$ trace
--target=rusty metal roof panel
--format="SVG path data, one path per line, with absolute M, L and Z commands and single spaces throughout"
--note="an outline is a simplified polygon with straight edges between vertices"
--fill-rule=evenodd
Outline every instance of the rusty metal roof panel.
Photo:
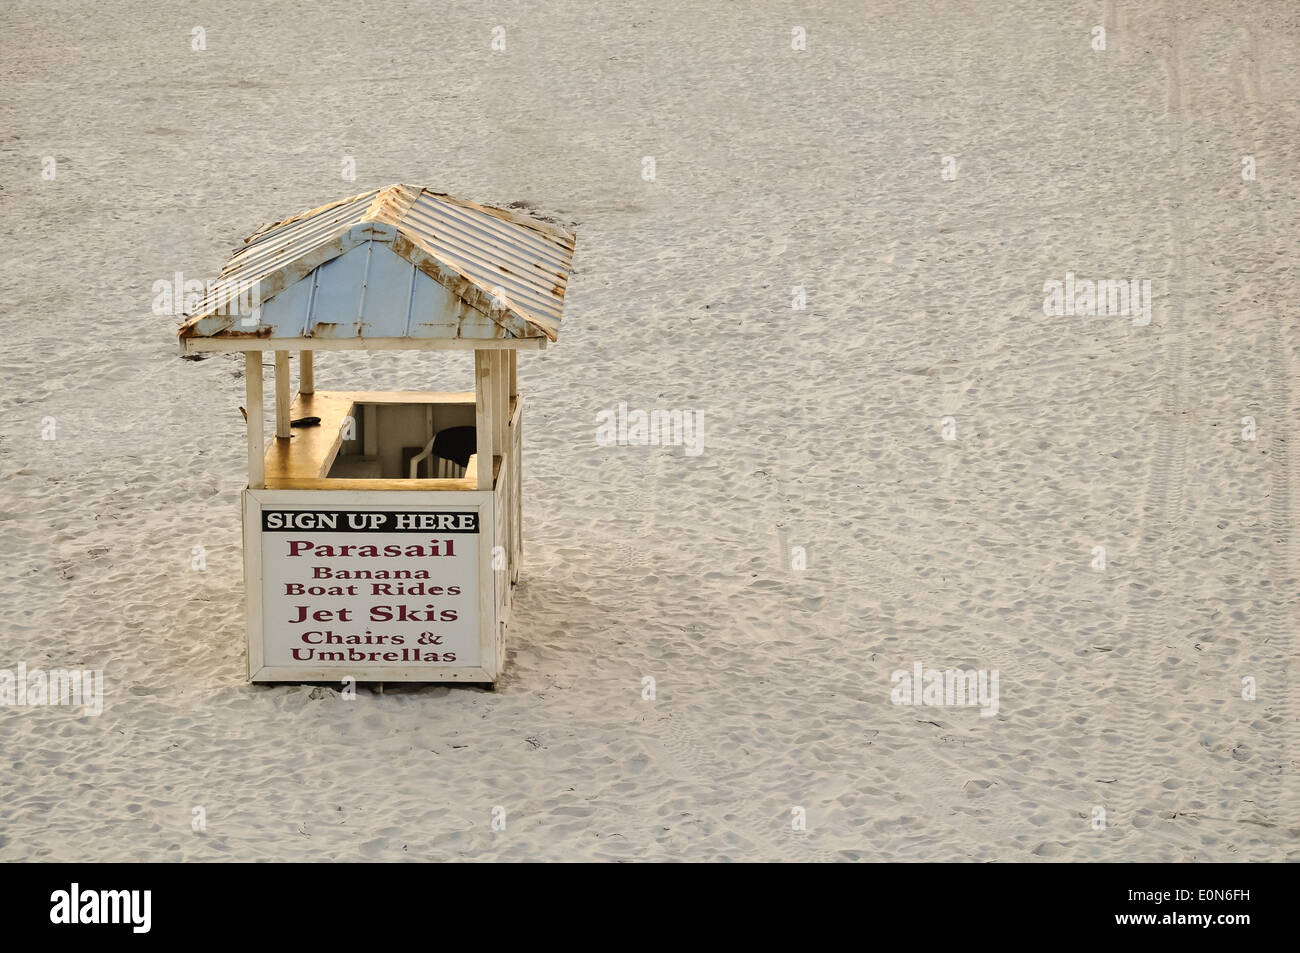
M 331 203 L 258 229 L 231 258 L 201 304 L 180 329 L 182 341 L 209 338 L 246 340 L 251 348 L 269 348 L 286 338 L 408 338 L 414 341 L 453 337 L 557 338 L 576 236 L 563 229 L 508 210 L 481 205 L 418 187 L 394 185 Z

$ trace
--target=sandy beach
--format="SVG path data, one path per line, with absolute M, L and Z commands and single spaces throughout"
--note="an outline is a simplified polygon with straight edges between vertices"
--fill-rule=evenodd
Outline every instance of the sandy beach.
M 1300 607 L 1300 322 L 1295 227 L 1300 207 L 1300 8 L 1293 3 L 966 2 L 829 4 L 543 3 L 492 11 L 472 3 L 175 4 L 14 0 L 0 14 L 0 218 L 9 237 L 0 265 L 6 333 L 0 339 L 0 668 L 103 670 L 103 713 L 52 705 L 0 706 L 0 860 L 709 861 L 1276 861 L 1300 859 L 1296 652 Z M 548 217 L 579 235 L 558 344 L 518 358 L 528 411 L 523 460 L 524 559 L 499 690 L 435 686 L 250 685 L 246 658 L 240 495 L 246 479 L 243 363 L 236 354 L 181 360 L 174 316 L 154 314 L 155 281 L 214 277 L 240 240 L 260 226 L 347 195 L 401 181 Z M 380 390 L 472 390 L 470 354 L 320 353 L 318 385 Z M 620 407 L 696 415 L 697 447 L 604 445 L 598 425 Z M 909 694 L 930 669 L 997 674 L 996 704 L 932 704 Z M 1101 282 L 1137 289 L 1117 314 Z

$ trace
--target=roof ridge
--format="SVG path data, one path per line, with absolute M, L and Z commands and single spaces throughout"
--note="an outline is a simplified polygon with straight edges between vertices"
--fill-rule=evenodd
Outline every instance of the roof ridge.
M 373 201 L 361 218 L 360 222 L 376 221 L 396 226 L 400 226 L 402 220 L 419 195 L 421 190 L 415 187 L 397 183 L 379 189 Z

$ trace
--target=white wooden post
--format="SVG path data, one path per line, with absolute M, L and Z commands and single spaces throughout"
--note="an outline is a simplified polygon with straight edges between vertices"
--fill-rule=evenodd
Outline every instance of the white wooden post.
M 492 372 L 494 363 L 491 350 L 475 349 L 476 410 L 477 474 L 477 489 L 493 489 L 493 458 L 496 452 L 494 440 L 495 432 L 497 393 L 496 380 Z
M 511 525 L 511 542 L 509 556 L 510 580 L 512 584 L 518 580 L 522 550 L 522 411 L 510 435 L 511 450 L 509 518 Z M 517 374 L 517 350 L 508 351 L 509 389 L 512 401 L 519 400 Z
M 504 476 L 506 472 L 506 463 L 510 450 L 507 439 L 509 407 L 509 381 L 507 375 L 507 351 L 498 350 L 493 352 L 493 368 L 492 373 L 495 380 L 495 399 L 494 444 L 497 454 L 502 457 L 502 471 Z
M 263 427 L 263 392 L 262 353 L 258 351 L 245 351 L 246 405 L 248 440 L 248 483 L 250 488 L 260 489 L 265 487 L 264 461 L 265 451 Z
M 290 438 L 290 397 L 289 352 L 277 350 L 275 354 L 276 438 L 286 439 Z
M 300 381 L 299 394 L 304 395 L 310 395 L 314 393 L 314 356 L 312 351 L 303 349 L 300 353 Z
M 504 353 L 505 403 L 504 412 L 505 422 L 506 458 L 503 462 L 503 471 L 508 481 L 503 517 L 507 525 L 506 540 L 508 580 L 512 586 L 517 580 L 518 574 L 521 508 L 520 480 L 521 474 L 521 451 L 519 423 L 512 430 L 513 404 L 518 395 L 517 378 L 517 350 L 509 349 Z

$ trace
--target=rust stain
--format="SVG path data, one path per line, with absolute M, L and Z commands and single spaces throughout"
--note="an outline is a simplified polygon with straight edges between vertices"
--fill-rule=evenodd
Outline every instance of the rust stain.
M 253 340 L 272 338 L 273 330 L 270 326 L 260 325 L 253 329 L 246 328 L 237 322 L 226 328 L 216 335 L 201 335 L 196 332 L 196 322 L 192 324 L 188 323 L 180 329 L 179 336 L 184 339 L 194 339 L 206 337 L 219 337 L 223 339 Z

